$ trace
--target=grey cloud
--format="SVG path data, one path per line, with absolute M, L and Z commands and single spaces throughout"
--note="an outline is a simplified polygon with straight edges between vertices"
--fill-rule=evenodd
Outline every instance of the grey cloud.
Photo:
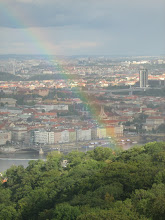
M 144 54 L 150 51 L 153 53 L 162 53 L 165 48 L 165 44 L 164 39 L 165 35 L 164 0 L 83 0 L 12 0 L 0 0 L 0 52 L 9 51 L 9 52 L 20 53 L 23 51 L 29 53 L 39 53 L 40 51 L 36 46 L 33 39 L 28 34 L 31 30 L 29 28 L 37 30 L 37 33 L 32 31 L 35 36 L 36 40 L 40 41 L 42 37 L 43 42 L 51 47 L 68 54 L 117 54 L 140 53 Z
M 121 1 L 117 0 L 101 0 L 103 1 L 95 0 L 86 0 L 82 1 L 78 0 L 32 0 L 1 0 L 0 19 L 0 26 L 7 27 L 15 28 L 32 27 L 52 27 L 73 25 L 78 25 L 83 27 L 96 28 L 104 28 L 109 26 L 109 24 L 111 28 L 112 26 L 124 24 L 123 22 L 132 23 L 138 19 L 141 23 L 145 21 L 144 19 L 142 22 L 142 18 L 147 17 L 147 14 L 151 12 L 152 13 L 156 11 L 157 16 L 164 13 L 162 9 L 164 5 L 162 0 L 141 0 L 137 1 L 125 0 Z

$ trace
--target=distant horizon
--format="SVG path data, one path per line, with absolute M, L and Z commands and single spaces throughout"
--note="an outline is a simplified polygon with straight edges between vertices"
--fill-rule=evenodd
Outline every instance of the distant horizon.
M 32 54 L 28 53 L 22 54 L 24 53 L 20 54 L 13 53 L 5 54 L 1 54 L 0 52 L 0 56 L 48 56 L 52 57 L 50 56 L 69 57 L 75 57 L 73 56 L 78 57 L 161 57 L 165 56 L 165 54 L 163 54 L 157 55 L 159 54 L 151 55 L 145 55 L 135 54 L 137 55 L 133 54 L 124 54 L 126 55 L 122 54 L 73 54 L 69 55 L 61 54 Z

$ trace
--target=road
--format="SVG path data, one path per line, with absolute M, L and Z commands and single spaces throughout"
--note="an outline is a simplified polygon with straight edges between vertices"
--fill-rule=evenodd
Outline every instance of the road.
M 140 91 L 144 91 L 149 89 L 151 88 L 146 88 L 132 87 L 133 88 L 123 89 L 116 89 L 112 90 L 104 89 L 95 89 L 83 91 L 84 92 L 89 94 L 92 93 L 90 94 L 95 93 L 103 93 L 101 92 L 109 93 L 128 92 Z

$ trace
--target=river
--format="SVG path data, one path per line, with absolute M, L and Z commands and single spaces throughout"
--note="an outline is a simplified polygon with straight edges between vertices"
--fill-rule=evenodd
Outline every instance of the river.
M 9 168 L 13 165 L 19 166 L 17 165 L 22 165 L 26 168 L 27 167 L 30 160 L 46 159 L 46 155 L 39 155 L 39 153 L 37 152 L 26 152 L 24 153 L 10 153 L 6 154 L 5 152 L 5 154 L 1 153 L 0 156 L 0 172 L 3 172 Z
M 3 172 L 8 169 L 13 165 L 19 166 L 17 165 L 22 165 L 26 168 L 27 167 L 30 160 L 46 159 L 46 154 L 42 155 L 39 155 L 39 153 L 35 151 L 28 151 L 24 152 L 8 153 L 1 153 L 0 156 L 0 173 Z M 85 152 L 89 150 L 93 150 L 94 149 L 94 145 L 93 144 L 92 148 L 83 148 L 85 147 L 79 148 L 79 151 Z M 131 147 L 130 144 L 126 144 L 128 145 L 124 145 L 123 148 L 125 150 L 129 149 Z M 70 148 L 69 151 L 62 152 L 65 153 L 73 151 L 71 150 L 75 150 L 78 148 Z M 109 147 L 109 144 L 105 145 L 101 147 Z

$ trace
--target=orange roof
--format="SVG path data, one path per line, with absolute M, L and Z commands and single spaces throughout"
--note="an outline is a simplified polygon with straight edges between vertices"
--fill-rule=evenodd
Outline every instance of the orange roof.
M 0 112 L 0 115 L 4 115 L 9 114 L 9 112 Z
M 7 182 L 7 179 L 3 179 L 2 181 L 3 183 Z
M 68 129 L 69 132 L 75 132 L 75 130 L 73 129 Z
M 42 113 L 37 113 L 38 116 L 56 116 L 58 114 L 55 112 L 46 112 Z

